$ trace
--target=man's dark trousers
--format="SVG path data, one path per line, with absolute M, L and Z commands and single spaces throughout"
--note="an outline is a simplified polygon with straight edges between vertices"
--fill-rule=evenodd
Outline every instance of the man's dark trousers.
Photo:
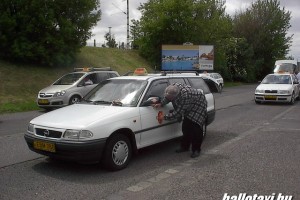
M 192 145 L 192 150 L 193 152 L 197 151 L 200 152 L 201 150 L 201 146 L 203 138 L 202 130 L 202 126 L 201 126 L 194 122 L 186 118 L 183 119 L 182 128 L 183 136 L 181 142 L 181 148 L 184 149 L 188 150 L 191 143 Z

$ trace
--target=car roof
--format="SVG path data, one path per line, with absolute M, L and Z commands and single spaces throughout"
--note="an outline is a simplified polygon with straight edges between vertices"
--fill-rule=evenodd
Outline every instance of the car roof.
M 165 74 L 151 74 L 136 76 L 126 76 L 114 77 L 110 79 L 117 79 L 130 80 L 128 79 L 135 80 L 151 80 L 167 78 L 192 78 L 199 77 L 205 79 L 209 79 L 217 83 L 218 84 L 215 80 L 216 79 L 211 78 L 211 77 L 204 74 L 188 73 L 169 73 Z
M 274 73 L 266 75 L 268 76 L 269 75 L 282 76 L 282 75 L 285 76 L 290 76 L 293 74 L 287 73 Z
M 115 71 L 74 71 L 76 72 L 71 72 L 66 74 L 78 74 L 76 73 L 81 74 L 86 74 L 101 73 L 118 73 Z

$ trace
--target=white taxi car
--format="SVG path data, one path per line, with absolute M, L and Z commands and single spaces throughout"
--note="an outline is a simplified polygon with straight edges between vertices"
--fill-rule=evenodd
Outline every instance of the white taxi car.
M 294 105 L 295 99 L 299 98 L 299 82 L 295 75 L 294 74 L 282 73 L 284 74 L 280 73 L 278 74 L 271 74 L 267 75 L 256 89 L 255 92 L 255 101 L 256 103 L 267 102 L 286 102 Z
M 209 77 L 201 77 L 196 75 L 178 74 L 171 74 L 164 75 L 155 74 L 143 76 L 123 76 L 109 79 L 101 83 L 83 98 L 81 102 L 56 110 L 46 113 L 30 121 L 27 131 L 24 136 L 28 145 L 31 150 L 40 154 L 55 158 L 76 161 L 99 161 L 110 170 L 119 170 L 125 168 L 128 164 L 133 153 L 139 149 L 181 136 L 181 122 L 176 120 L 172 121 L 162 121 L 157 120 L 158 113 L 162 112 L 167 113 L 174 108 L 171 103 L 159 109 L 156 109 L 149 105 L 149 98 L 158 97 L 163 97 L 164 91 L 167 86 L 175 82 L 179 82 L 188 84 L 200 90 L 205 94 L 208 104 L 207 110 L 208 116 L 203 128 L 203 134 L 206 135 L 206 126 L 213 122 L 215 115 L 215 103 L 212 91 L 218 92 L 219 88 L 218 84 Z

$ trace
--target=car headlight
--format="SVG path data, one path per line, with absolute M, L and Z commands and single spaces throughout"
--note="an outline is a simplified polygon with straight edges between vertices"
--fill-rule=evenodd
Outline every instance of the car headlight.
M 290 94 L 290 91 L 288 90 L 278 90 L 278 94 Z
M 29 124 L 27 128 L 27 132 L 33 134 L 34 132 L 34 125 L 33 124 Z
M 256 88 L 255 93 L 264 93 L 264 90 L 261 90 L 257 89 Z
M 93 133 L 87 130 L 66 130 L 63 137 L 69 139 L 74 139 L 78 140 L 81 139 L 85 139 L 93 137 Z
M 53 95 L 56 97 L 62 96 L 67 92 L 64 90 L 57 92 Z

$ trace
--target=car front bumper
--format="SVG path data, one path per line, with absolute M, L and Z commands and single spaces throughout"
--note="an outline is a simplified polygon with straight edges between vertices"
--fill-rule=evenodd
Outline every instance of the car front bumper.
M 86 162 L 95 162 L 100 161 L 105 145 L 106 141 L 106 138 L 102 139 L 93 140 L 85 141 L 68 141 L 50 140 L 46 140 L 42 138 L 37 137 L 33 135 L 26 133 L 24 137 L 30 150 L 31 150 L 39 154 L 40 154 L 54 158 L 71 161 Z M 34 147 L 34 141 L 38 141 L 53 144 L 55 147 L 55 152 L 45 151 L 47 150 L 41 150 Z
M 291 95 L 276 95 L 278 94 L 274 95 L 275 94 L 267 95 L 259 94 L 255 94 L 255 101 L 264 102 L 290 102 L 291 100 Z
M 64 98 L 60 97 L 51 97 L 47 98 L 37 98 L 37 105 L 42 108 L 53 108 L 67 106 L 69 104 L 68 99 L 69 98 L 63 97 Z

